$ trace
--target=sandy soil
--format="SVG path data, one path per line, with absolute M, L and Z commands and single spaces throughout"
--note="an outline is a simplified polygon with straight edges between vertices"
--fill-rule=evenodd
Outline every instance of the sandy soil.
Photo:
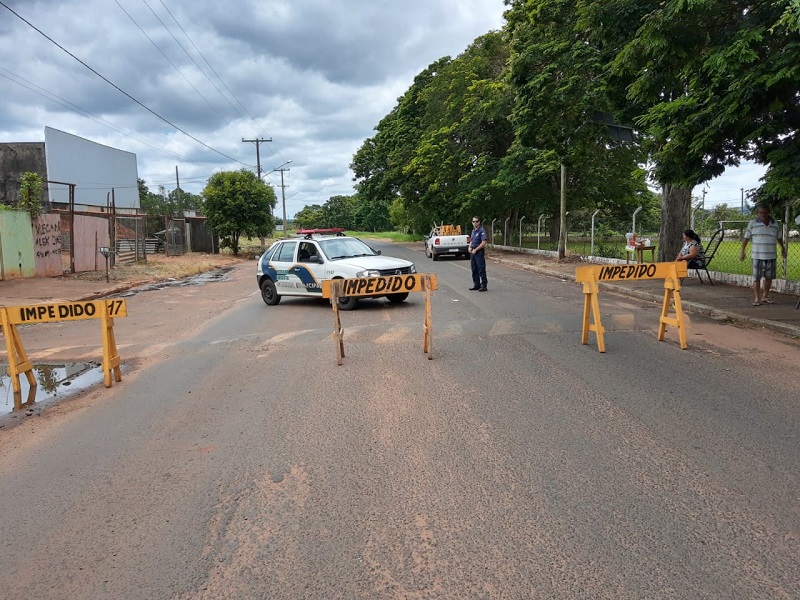
M 173 256 L 165 256 L 164 254 L 148 255 L 147 261 L 131 265 L 117 266 L 109 270 L 109 280 L 112 282 L 129 283 L 133 285 L 167 279 L 187 277 L 221 267 L 233 266 L 252 259 L 253 252 L 242 253 L 238 257 L 228 253 L 212 254 L 202 253 L 189 253 Z M 74 274 L 67 274 L 62 277 L 86 281 L 104 281 L 106 277 L 106 270 L 99 270 Z

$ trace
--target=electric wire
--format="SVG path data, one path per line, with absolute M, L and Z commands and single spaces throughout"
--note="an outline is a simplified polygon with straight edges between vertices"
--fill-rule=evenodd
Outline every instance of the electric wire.
M 164 2 L 163 0 L 159 0 L 161 4 L 184 35 L 200 56 L 211 71 L 217 78 L 230 95 L 241 108 L 241 110 L 258 129 L 258 124 L 256 120 L 233 92 L 229 87 L 221 76 L 194 42 L 185 29 Z M 262 137 L 267 137 L 262 131 Z M 206 76 L 213 85 L 213 81 Z
M 166 25 L 163 21 L 148 3 L 147 0 L 142 0 L 142 1 L 152 13 L 167 32 L 186 55 L 194 64 L 197 68 L 227 102 L 234 110 L 242 114 L 237 107 L 233 105 L 218 86 L 210 79 L 197 62 L 180 42 L 170 29 Z
M 156 146 L 132 135 L 116 125 L 65 99 L 43 88 L 19 75 L 1 66 L 0 67 L 6 73 L 0 73 L 0 75 L 8 80 L 74 112 L 137 142 L 161 152 L 184 161 L 199 165 L 208 163 L 199 162 L 166 149 L 162 147 Z
M 223 115 L 211 103 L 191 82 L 183 73 L 179 68 L 156 43 L 139 24 L 129 12 L 122 6 L 118 0 L 114 0 L 119 7 L 141 32 L 171 65 L 175 70 L 197 94 L 217 115 L 220 119 L 224 119 Z
M 0 0 L 0 6 L 2 6 L 33 29 L 43 37 L 49 41 L 93 73 L 131 100 L 171 127 L 213 152 L 230 160 L 249 168 L 253 168 L 253 166 L 243 162 L 220 151 L 207 144 L 164 117 L 137 99 L 129 93 L 114 83 L 85 62 L 73 54 L 63 46 L 34 25 L 11 8 L 4 2 Z

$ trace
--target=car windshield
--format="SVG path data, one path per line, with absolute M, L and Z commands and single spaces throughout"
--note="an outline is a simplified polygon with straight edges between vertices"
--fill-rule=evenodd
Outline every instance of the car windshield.
M 352 238 L 338 239 L 333 239 L 323 240 L 319 242 L 320 247 L 328 259 L 331 260 L 364 256 L 372 256 L 376 255 L 375 251 L 366 244 L 356 239 Z

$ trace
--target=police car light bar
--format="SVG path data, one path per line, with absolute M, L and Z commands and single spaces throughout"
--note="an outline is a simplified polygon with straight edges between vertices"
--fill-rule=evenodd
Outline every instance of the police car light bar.
M 297 230 L 297 233 L 301 235 L 326 234 L 341 234 L 346 230 L 343 228 L 321 228 L 319 229 L 303 229 Z

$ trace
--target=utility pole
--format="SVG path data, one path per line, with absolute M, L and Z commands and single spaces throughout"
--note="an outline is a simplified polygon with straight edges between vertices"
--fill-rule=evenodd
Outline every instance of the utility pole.
M 242 143 L 255 143 L 256 147 L 257 163 L 257 174 L 260 181 L 261 179 L 261 174 L 260 151 L 260 144 L 266 142 L 270 142 L 274 141 L 271 138 L 267 139 L 262 138 L 258 138 L 250 140 L 242 138 Z
M 176 165 L 175 169 L 176 175 L 176 212 L 179 217 L 182 217 L 183 215 L 181 203 L 181 192 L 179 180 L 178 166 Z
M 284 181 L 284 172 L 291 169 L 283 167 L 276 170 L 281 174 L 282 203 L 283 215 L 283 236 L 284 238 L 288 237 L 287 219 L 286 210 L 285 188 Z

